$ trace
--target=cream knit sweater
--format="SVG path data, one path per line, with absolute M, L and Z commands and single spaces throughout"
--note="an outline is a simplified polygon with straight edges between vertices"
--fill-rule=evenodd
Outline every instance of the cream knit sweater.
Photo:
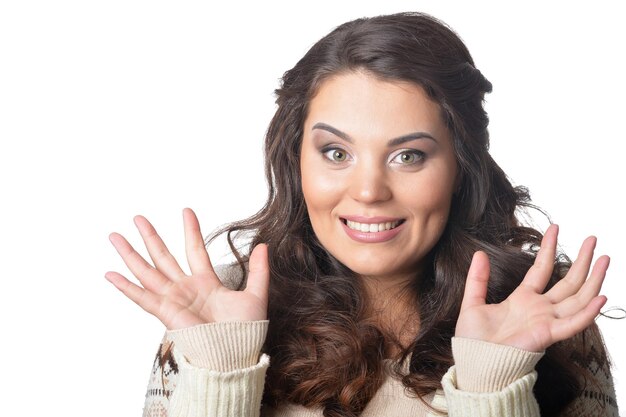
M 253 322 L 234 322 L 205 324 L 166 333 L 153 367 L 143 417 L 202 417 L 217 416 L 240 417 L 258 416 L 277 417 L 322 417 L 322 410 L 308 409 L 299 405 L 287 405 L 278 409 L 261 408 L 265 372 L 270 364 L 270 357 L 260 353 L 267 331 L 268 321 Z M 531 417 L 540 415 L 532 390 L 537 376 L 534 367 L 543 354 L 524 351 L 516 348 L 468 339 L 452 338 L 452 345 L 455 364 L 442 379 L 443 390 L 433 393 L 429 399 L 433 406 L 450 416 L 486 417 L 493 416 Z M 400 381 L 388 376 L 382 386 L 362 413 L 362 417 L 385 416 L 429 417 L 442 416 L 432 412 L 419 400 L 407 395 Z M 618 416 L 613 387 L 609 372 L 594 361 L 590 366 L 605 383 L 601 392 L 586 390 L 584 396 L 575 401 L 563 416 Z
M 147 391 L 143 417 L 322 417 L 322 411 L 292 404 L 273 409 L 261 405 L 266 370 L 270 365 L 270 357 L 260 352 L 267 333 L 268 321 L 203 324 L 188 328 L 166 332 L 155 359 Z M 435 414 L 419 400 L 408 395 L 402 383 L 389 375 L 363 412 L 362 417 L 439 417 L 443 416 L 486 417 L 531 417 L 539 416 L 539 409 L 532 391 L 537 377 L 534 367 L 543 355 L 506 346 L 462 338 L 452 338 L 454 364 L 442 378 L 442 390 L 432 393 L 428 399 L 431 405 L 444 413 Z M 587 356 L 575 359 L 594 373 L 601 385 L 587 387 L 562 415 L 569 417 L 619 417 L 609 365 L 604 357 L 592 349 Z M 240 280 L 238 269 L 222 265 L 215 269 L 225 285 L 234 290 Z

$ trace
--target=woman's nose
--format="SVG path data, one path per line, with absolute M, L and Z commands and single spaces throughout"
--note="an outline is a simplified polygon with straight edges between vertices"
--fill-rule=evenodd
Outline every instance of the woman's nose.
M 365 204 L 373 204 L 379 202 L 385 201 L 390 199 L 392 194 L 388 181 L 387 174 L 383 168 L 371 164 L 369 165 L 362 165 L 355 168 L 350 179 L 350 195 L 355 200 Z

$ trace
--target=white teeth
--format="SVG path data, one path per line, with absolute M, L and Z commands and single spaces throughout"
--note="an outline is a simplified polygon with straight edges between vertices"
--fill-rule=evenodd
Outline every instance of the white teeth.
M 347 226 L 351 229 L 363 232 L 367 232 L 371 233 L 374 232 L 378 232 L 393 229 L 399 225 L 400 221 L 388 222 L 375 224 L 361 223 L 356 222 L 348 220 L 346 220 Z

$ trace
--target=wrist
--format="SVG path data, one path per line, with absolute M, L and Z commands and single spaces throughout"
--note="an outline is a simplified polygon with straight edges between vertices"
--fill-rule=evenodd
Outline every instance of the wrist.
M 257 363 L 267 332 L 269 321 L 263 320 L 259 321 L 239 321 L 202 324 L 182 329 L 167 331 L 168 338 L 174 342 L 174 346 L 181 352 L 192 365 L 217 371 L 224 372 L 250 367 Z

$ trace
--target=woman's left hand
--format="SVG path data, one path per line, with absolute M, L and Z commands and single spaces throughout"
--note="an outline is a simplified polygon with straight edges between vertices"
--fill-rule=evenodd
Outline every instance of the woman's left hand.
M 558 226 L 550 225 L 542 240 L 541 246 L 534 263 L 521 283 L 509 297 L 499 304 L 486 304 L 487 285 L 489 278 L 489 261 L 487 255 L 480 251 L 475 253 L 469 269 L 460 313 L 454 336 L 474 339 L 516 347 L 527 351 L 540 352 L 556 342 L 570 338 L 583 330 L 591 324 L 606 301 L 606 297 L 599 294 L 609 263 L 609 256 L 601 256 L 595 263 L 588 278 L 596 241 L 596 237 L 589 237 L 583 243 L 577 258 L 564 278 L 548 291 L 543 292 L 552 274 L 557 244 Z

